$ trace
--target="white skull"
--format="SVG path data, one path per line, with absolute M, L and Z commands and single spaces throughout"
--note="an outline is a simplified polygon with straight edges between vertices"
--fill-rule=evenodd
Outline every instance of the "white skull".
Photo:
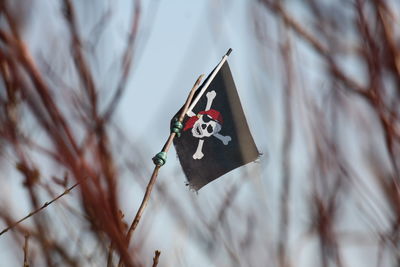
M 198 138 L 209 137 L 217 133 L 221 130 L 221 125 L 210 116 L 206 114 L 202 114 L 204 115 L 200 115 L 199 119 L 194 123 L 192 130 L 191 130 L 194 137 Z

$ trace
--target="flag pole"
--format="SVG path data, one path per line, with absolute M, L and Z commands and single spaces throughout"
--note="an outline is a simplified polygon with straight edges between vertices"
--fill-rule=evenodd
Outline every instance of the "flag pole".
M 165 164 L 167 157 L 167 153 L 176 135 L 180 136 L 180 131 L 182 130 L 183 126 L 182 122 L 185 116 L 189 106 L 193 98 L 195 92 L 204 76 L 202 73 L 198 78 L 191 90 L 186 100 L 184 107 L 179 115 L 178 119 L 174 123 L 171 128 L 171 132 L 165 144 L 162 149 L 153 159 L 155 166 L 151 177 L 146 189 L 143 199 L 134 219 L 131 224 L 129 229 L 127 233 L 127 242 L 128 246 L 133 233 L 137 226 L 146 207 L 149 200 L 152 189 L 156 181 L 158 174 L 160 168 Z
M 205 92 L 212 81 L 225 62 L 232 51 L 232 48 L 229 48 L 225 55 L 222 58 L 220 62 L 216 67 L 212 73 L 210 75 L 208 80 L 207 78 L 207 82 L 204 85 L 199 93 L 193 101 L 191 105 L 189 107 L 186 113 L 188 115 L 192 114 L 192 110 L 204 93 Z

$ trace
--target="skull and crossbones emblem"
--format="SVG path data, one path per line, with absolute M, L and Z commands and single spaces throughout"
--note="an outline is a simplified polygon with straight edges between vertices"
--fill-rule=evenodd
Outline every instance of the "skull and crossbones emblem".
M 196 151 L 193 155 L 193 160 L 202 159 L 204 155 L 202 151 L 203 146 L 205 139 L 213 136 L 220 140 L 224 145 L 228 145 L 231 140 L 231 136 L 224 136 L 219 133 L 222 129 L 223 119 L 221 113 L 215 109 L 211 109 L 212 104 L 216 96 L 216 92 L 214 90 L 206 93 L 207 102 L 206 107 L 204 111 L 200 111 L 197 115 L 191 111 L 188 114 L 189 118 L 185 125 L 184 131 L 191 129 L 191 132 L 194 137 L 199 139 L 198 144 Z

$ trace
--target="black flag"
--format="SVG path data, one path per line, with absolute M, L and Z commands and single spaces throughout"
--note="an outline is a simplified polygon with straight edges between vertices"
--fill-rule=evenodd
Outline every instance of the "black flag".
M 184 172 L 191 188 L 198 190 L 205 185 L 228 172 L 234 169 L 257 159 L 259 154 L 250 132 L 239 98 L 228 63 L 224 60 L 222 66 L 213 79 L 212 79 L 213 73 L 218 67 L 211 73 L 196 92 L 197 96 L 211 78 L 212 80 L 191 111 L 188 112 L 183 124 L 184 127 L 179 138 L 174 138 L 174 145 Z M 196 102 L 196 94 L 194 98 Z

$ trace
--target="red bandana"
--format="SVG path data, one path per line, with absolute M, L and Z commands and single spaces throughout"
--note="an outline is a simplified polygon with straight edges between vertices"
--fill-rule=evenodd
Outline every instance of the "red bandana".
M 204 115 L 204 114 L 208 115 L 213 118 L 212 119 L 216 121 L 222 125 L 223 123 L 223 119 L 221 114 L 219 111 L 212 109 L 211 109 L 207 111 L 202 111 L 200 112 L 195 116 L 190 117 L 186 123 L 184 128 L 184 132 L 185 131 L 192 128 L 195 123 L 199 118 L 199 115 Z

